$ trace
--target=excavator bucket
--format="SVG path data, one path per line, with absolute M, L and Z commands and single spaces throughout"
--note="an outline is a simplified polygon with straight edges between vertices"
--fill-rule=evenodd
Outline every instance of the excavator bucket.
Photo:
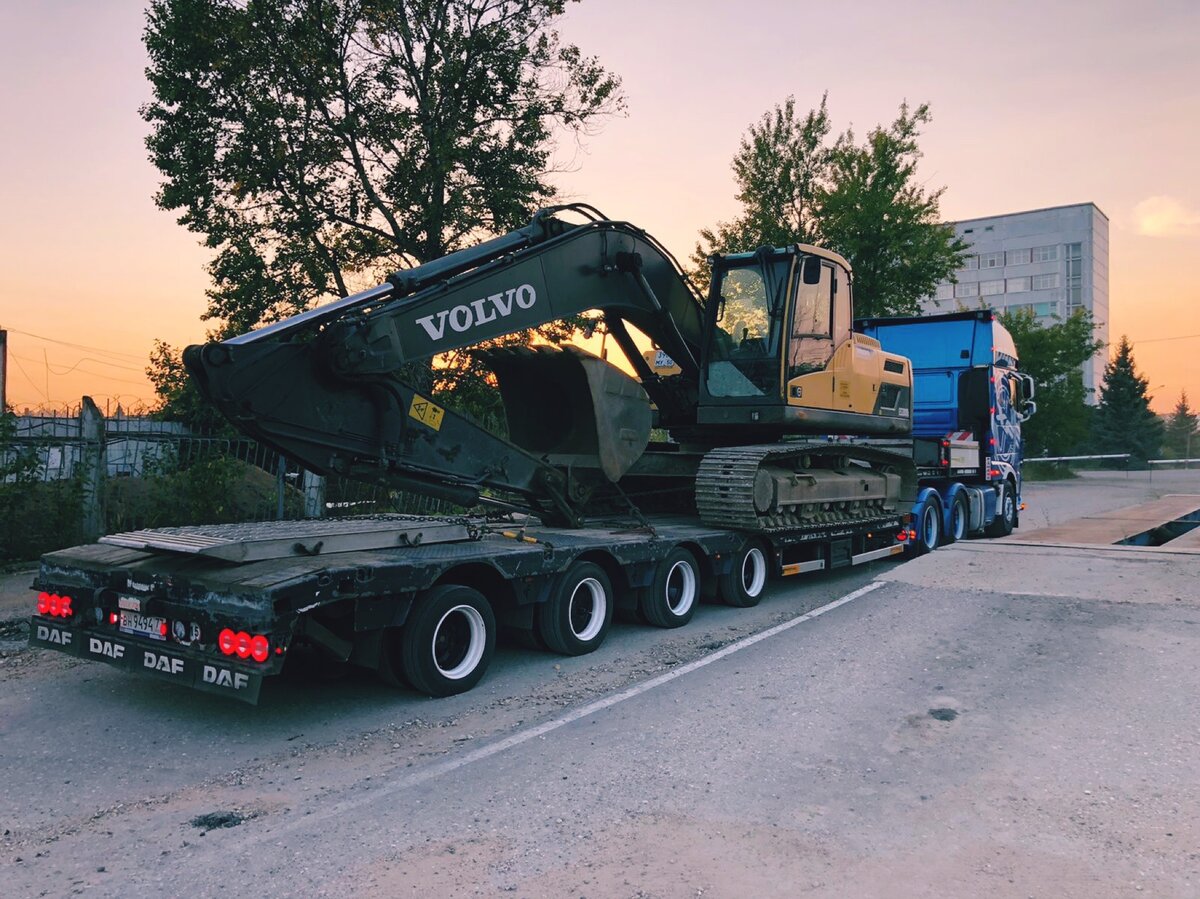
M 556 459 L 583 467 L 599 467 L 609 481 L 617 482 L 642 455 L 648 445 L 652 416 L 649 397 L 638 382 L 607 362 L 577 347 L 536 346 L 490 350 L 479 354 L 496 375 L 507 418 L 510 441 L 531 454 L 565 458 Z

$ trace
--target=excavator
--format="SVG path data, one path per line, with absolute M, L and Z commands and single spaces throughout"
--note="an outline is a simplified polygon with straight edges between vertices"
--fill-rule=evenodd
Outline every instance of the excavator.
M 828 435 L 895 437 L 911 433 L 912 373 L 908 359 L 883 351 L 876 339 L 854 332 L 850 266 L 842 256 L 814 246 L 798 245 L 711 257 L 708 293 L 703 297 L 671 254 L 645 231 L 580 204 L 543 209 L 525 227 L 393 275 L 383 284 L 231 339 L 185 349 L 184 364 L 201 390 L 239 430 L 320 474 L 344 476 L 473 506 L 530 514 L 552 527 L 577 528 L 594 516 L 620 511 L 689 511 L 707 524 L 756 533 L 782 532 L 867 518 L 899 507 L 914 492 L 910 458 L 865 445 L 830 440 Z M 505 409 L 508 433 L 501 435 L 450 409 L 405 377 L 446 352 L 474 347 L 493 374 Z M 551 322 L 582 317 L 624 355 L 624 367 L 572 345 L 495 347 L 496 340 Z M 644 354 L 637 333 L 655 346 Z

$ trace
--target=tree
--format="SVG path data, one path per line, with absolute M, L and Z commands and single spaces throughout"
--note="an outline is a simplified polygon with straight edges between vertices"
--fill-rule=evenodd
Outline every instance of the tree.
M 214 250 L 205 319 L 219 322 L 211 337 L 225 338 L 303 310 L 324 294 L 345 296 L 387 276 L 521 224 L 556 194 L 548 179 L 557 132 L 581 136 L 623 106 L 619 80 L 575 46 L 562 44 L 552 26 L 570 0 L 151 0 L 144 34 L 153 99 L 140 110 L 152 129 L 146 144 L 164 179 L 155 200 Z
M 1121 337 L 1116 356 L 1106 366 L 1101 392 L 1101 401 L 1096 413 L 1096 437 L 1102 452 L 1128 453 L 1135 462 L 1142 463 L 1157 454 L 1163 438 L 1163 426 L 1161 421 L 1149 407 L 1148 381 L 1137 373 L 1131 346 L 1126 336 Z
M 827 99 L 801 119 L 797 116 L 793 97 L 749 127 L 732 162 L 742 213 L 732 221 L 704 230 L 691 260 L 703 282 L 703 263 L 709 254 L 750 250 L 765 244 L 817 243 L 843 253 L 854 268 L 856 315 L 907 314 L 919 312 L 919 301 L 959 267 L 968 245 L 955 236 L 953 229 L 939 222 L 939 201 L 944 188 L 927 192 L 917 181 L 920 129 L 932 119 L 925 103 L 912 110 L 905 102 L 891 125 L 874 127 L 860 145 L 851 129 L 831 141 Z
M 1022 426 L 1026 454 L 1066 455 L 1082 448 L 1089 434 L 1092 408 L 1088 405 L 1081 367 L 1104 347 L 1095 337 L 1095 324 L 1090 312 L 1080 309 L 1064 320 L 1057 319 L 1050 325 L 1041 325 L 1031 309 L 1000 313 L 1000 321 L 1012 336 L 1016 345 L 1021 368 L 1035 379 L 1037 413 Z
M 1165 427 L 1164 444 L 1176 458 L 1190 458 L 1193 452 L 1200 452 L 1200 435 L 1198 429 L 1200 418 L 1190 408 L 1186 391 L 1181 391 L 1179 400 Z
M 831 127 L 827 109 L 827 95 L 823 95 L 820 106 L 801 119 L 797 119 L 794 96 L 749 127 L 731 164 L 739 188 L 737 198 L 742 205 L 742 214 L 730 222 L 719 223 L 715 229 L 701 229 L 701 239 L 692 256 L 697 283 L 707 285 L 706 259 L 710 254 L 748 251 L 764 245 L 780 246 L 792 243 L 815 243 L 819 238 L 816 203 L 818 188 L 828 179 L 830 152 L 827 142 Z

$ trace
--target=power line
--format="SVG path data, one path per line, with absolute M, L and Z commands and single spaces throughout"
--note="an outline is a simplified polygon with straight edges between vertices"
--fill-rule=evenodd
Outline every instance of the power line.
M 138 368 L 91 357 L 83 357 L 69 368 L 62 371 L 57 371 L 49 362 L 45 363 L 52 373 L 59 376 L 68 374 L 77 369 L 77 367 L 85 362 L 92 362 L 103 365 L 128 371 L 139 372 L 143 372 L 144 368 Z
M 106 373 L 99 373 L 84 369 L 79 369 L 78 364 L 68 371 L 78 370 L 81 374 L 90 375 L 112 381 L 140 386 L 145 386 L 146 382 L 144 381 L 135 382 L 131 380 L 114 377 Z M 37 365 L 44 365 L 47 370 L 52 374 L 59 375 L 48 363 L 10 353 L 10 357 L 17 359 L 24 359 L 24 361 Z
M 143 361 L 145 357 L 133 354 L 128 354 L 93 346 L 78 344 L 47 337 L 18 329 L 8 328 L 9 332 L 56 344 L 89 351 L 111 356 L 130 360 Z
M 1131 344 L 1145 343 L 1150 342 L 1157 342 L 1181 340 L 1200 338 L 1200 334 L 1193 334 L 1191 335 L 1185 335 L 1136 340 L 1130 340 Z
M 37 392 L 48 404 L 50 401 L 49 396 L 40 388 L 20 363 L 19 358 L 14 354 L 9 353 L 9 357 L 16 363 L 18 368 Z

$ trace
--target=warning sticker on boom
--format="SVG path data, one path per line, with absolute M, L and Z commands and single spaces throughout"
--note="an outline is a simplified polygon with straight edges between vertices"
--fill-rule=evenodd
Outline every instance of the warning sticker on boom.
M 409 411 L 409 416 L 417 420 L 435 430 L 440 430 L 445 410 L 431 401 L 415 393 Z

